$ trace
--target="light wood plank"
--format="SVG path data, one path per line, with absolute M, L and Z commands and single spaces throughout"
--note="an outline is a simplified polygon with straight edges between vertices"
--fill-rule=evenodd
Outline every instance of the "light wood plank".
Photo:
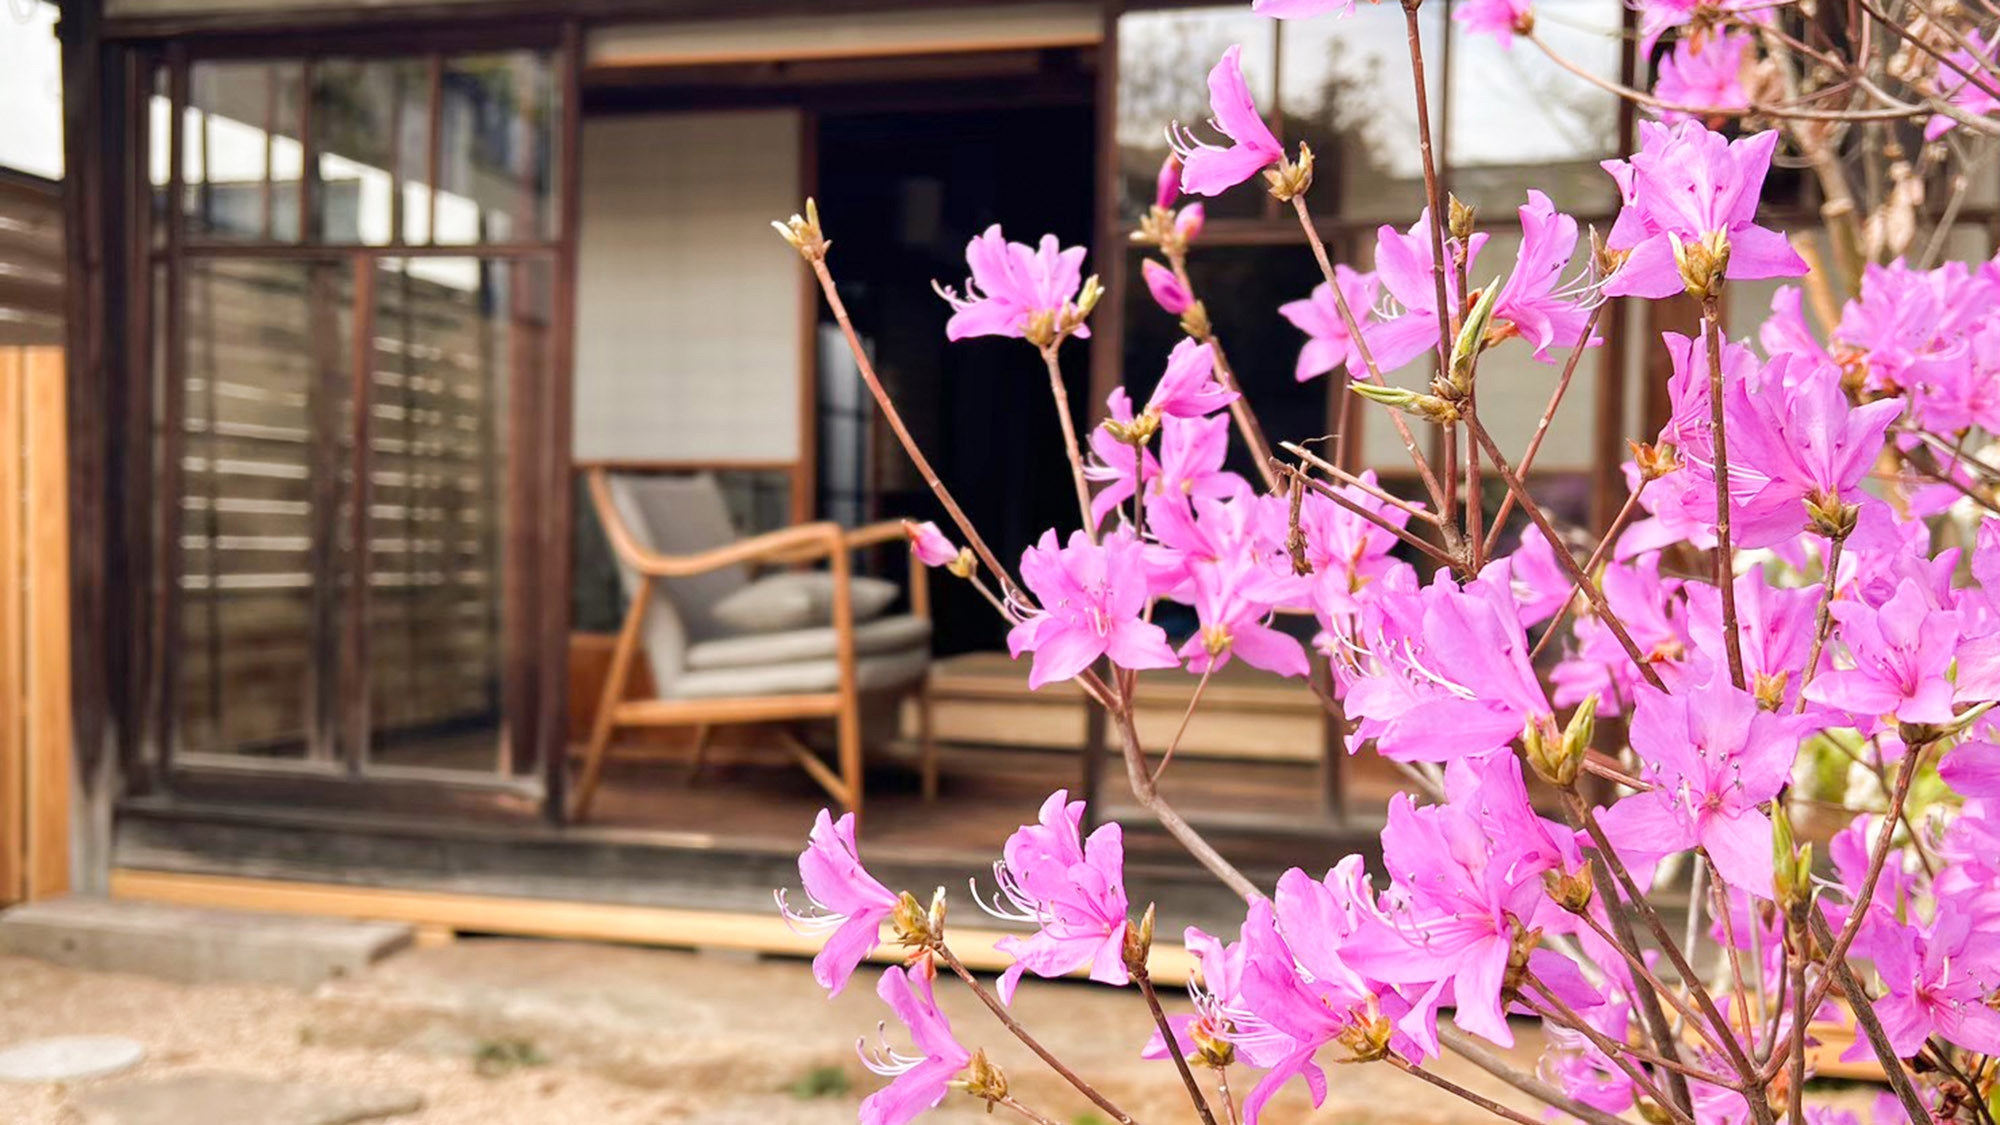
M 25 727 L 27 896 L 42 899 L 70 890 L 72 767 L 65 380 L 64 357 L 59 349 L 36 349 L 27 356 L 25 397 L 27 534 L 27 699 Z
M 0 904 L 20 901 L 25 890 L 23 818 L 24 788 L 23 738 L 26 731 L 22 710 L 26 697 L 23 683 L 25 644 L 22 628 L 24 559 L 21 552 L 24 517 L 22 502 L 24 350 L 0 347 Z
M 486 897 L 424 891 L 163 873 L 120 868 L 111 872 L 111 895 L 119 898 L 221 908 L 399 922 L 457 931 L 685 947 L 740 949 L 772 954 L 811 956 L 821 945 L 813 936 L 794 932 L 777 913 L 748 914 L 540 899 Z M 995 947 L 1006 932 L 951 926 L 951 947 L 971 968 L 987 971 L 1002 969 L 1012 961 Z M 1153 951 L 1153 977 L 1166 984 L 1185 984 L 1195 962 L 1182 946 L 1158 942 Z M 886 963 L 900 961 L 903 951 L 892 943 L 879 948 L 872 959 Z

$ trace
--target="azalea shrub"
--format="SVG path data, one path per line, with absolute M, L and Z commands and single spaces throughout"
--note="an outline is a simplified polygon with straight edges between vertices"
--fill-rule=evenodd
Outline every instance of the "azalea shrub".
M 831 993 L 878 956 L 877 992 L 908 1036 L 864 1052 L 889 1083 L 861 1104 L 868 1125 L 899 1125 L 952 1096 L 1048 1123 L 938 1009 L 936 987 L 965 987 L 1102 1115 L 1132 1118 L 1009 1014 L 1019 979 L 1079 975 L 1140 994 L 1132 1043 L 1187 1092 L 1188 1120 L 1255 1123 L 1272 1094 L 1296 1081 L 1320 1103 L 1334 1063 L 1387 1065 L 1520 1123 L 1543 1119 L 1458 1086 L 1435 1063 L 1456 1053 L 1562 1118 L 1669 1125 L 1851 1119 L 1806 1095 L 1821 1037 L 1834 1027 L 1887 1082 L 1875 1119 L 1994 1124 L 2000 1011 L 2000 263 L 1938 260 L 2000 129 L 1992 5 L 1893 0 L 1637 0 L 1651 89 L 1612 88 L 1641 112 L 1638 152 L 1603 164 L 1623 203 L 1611 229 L 1585 231 L 1540 191 L 1505 201 L 1442 197 L 1433 169 L 1416 0 L 1404 0 L 1429 208 L 1379 232 L 1369 270 L 1331 260 L 1310 219 L 1313 153 L 1280 144 L 1252 99 L 1233 47 L 1207 73 L 1212 121 L 1163 124 L 1176 149 L 1132 241 L 1148 249 L 1139 280 L 1184 333 L 1144 403 L 1117 389 L 1087 431 L 1070 418 L 1058 360 L 1089 328 L 1102 291 L 1078 248 L 1010 241 L 998 226 L 972 240 L 948 335 L 1015 337 L 1050 376 L 1078 511 L 1016 559 L 997 558 L 912 441 L 839 300 L 821 218 L 811 205 L 778 228 L 815 274 L 884 416 L 953 523 L 910 526 L 914 557 L 974 586 L 1003 617 L 1031 688 L 1072 680 L 1110 717 L 1137 800 L 1245 905 L 1237 931 L 1181 935 L 1198 963 L 1187 1004 L 1163 1004 L 1149 974 L 1155 911 L 1127 899 L 1121 831 L 1058 792 L 1002 848 L 986 909 L 1020 925 L 998 948 L 1013 963 L 988 983 L 952 950 L 945 898 L 882 885 L 862 866 L 854 817 L 821 814 L 799 863 L 804 897 L 779 897 L 794 925 L 827 935 L 813 972 Z M 1196 680 L 1194 710 L 1213 670 L 1239 660 L 1315 691 L 1353 750 L 1395 762 L 1409 785 L 1387 805 L 1377 866 L 1353 855 L 1258 885 L 1232 866 L 1157 790 L 1179 733 L 1138 728 L 1139 671 L 1179 669 Z M 1264 190 L 1292 209 L 1325 281 L 1279 310 L 1301 333 L 1297 377 L 1335 379 L 1395 425 L 1422 489 L 1413 499 L 1356 470 L 1351 448 L 1268 442 L 1187 266 L 1204 238 L 1203 197 Z M 1529 476 L 1545 431 L 1570 424 L 1563 398 L 1612 300 L 1677 304 L 1694 331 L 1657 336 L 1670 412 L 1659 432 L 1633 435 L 1623 507 L 1598 534 L 1562 525 L 1539 504 Z M 1507 348 L 1562 369 L 1539 428 L 1524 448 L 1501 448 L 1479 414 L 1482 357 Z M 1528 0 L 1461 0 L 1455 31 L 1549 54 Z M 1822 205 L 1815 229 L 1781 231 L 1759 212 L 1767 176 L 1778 161 L 1810 174 Z M 1742 281 L 1782 281 L 1762 323 L 1723 323 L 1723 295 Z M 1481 254 L 1478 208 L 1513 209 L 1521 247 L 1511 262 Z M 1341 19 L 1352 0 L 1257 0 L 1272 19 Z M 1535 1067 L 1505 1061 L 1522 1020 L 1542 1021 Z M 1154 618 L 1165 601 L 1188 607 L 1199 626 L 1173 639 Z M 1248 451 L 1252 476 L 1224 468 L 1233 447 Z

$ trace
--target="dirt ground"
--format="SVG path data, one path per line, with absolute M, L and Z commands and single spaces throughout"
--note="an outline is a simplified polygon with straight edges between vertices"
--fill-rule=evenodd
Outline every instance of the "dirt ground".
M 555 942 L 463 940 L 451 945 L 402 953 L 358 977 L 304 995 L 274 987 L 217 984 L 184 986 L 129 975 L 77 972 L 19 958 L 0 958 L 0 1046 L 51 1035 L 116 1034 L 145 1042 L 149 1058 L 137 1069 L 99 1084 L 191 1071 L 226 1072 L 299 1082 L 418 1091 L 425 1108 L 392 1121 L 409 1125 L 643 1125 L 689 1121 L 730 1125 L 829 1125 L 853 1121 L 858 1099 L 879 1082 L 856 1061 L 853 1044 L 886 1016 L 865 975 L 832 1003 L 818 992 L 804 963 Z M 1056 1052 L 1142 1122 L 1193 1121 L 1170 1066 L 1135 1057 L 1150 1023 L 1132 991 L 1033 980 L 1022 986 L 1013 1011 Z M 1297 1083 L 1266 1114 L 1267 1125 L 1305 1121 L 1397 1125 L 1491 1120 L 1430 1087 L 1380 1066 L 1329 1067 L 1333 1090 L 1326 1107 L 1315 1114 Z M 1065 1125 L 1092 1125 L 1104 1121 L 1013 1041 L 964 989 L 940 984 L 940 994 L 962 1042 L 986 1048 L 1010 1075 L 1017 1096 Z M 67 1125 L 73 1088 L 0 1084 L 0 1121 L 10 1125 Z M 986 1120 L 979 1105 L 954 1094 L 930 1121 Z M 1465 1065 L 1447 1062 L 1443 1072 L 1487 1095 L 1510 1093 Z M 1515 1054 L 1523 1063 L 1532 1057 L 1531 1031 Z M 1238 1074 L 1239 1097 L 1253 1076 Z

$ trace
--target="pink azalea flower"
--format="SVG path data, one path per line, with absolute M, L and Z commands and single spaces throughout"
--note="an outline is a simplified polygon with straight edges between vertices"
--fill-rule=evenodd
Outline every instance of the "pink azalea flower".
M 1861 480 L 1880 452 L 1887 427 L 1903 412 L 1902 399 L 1881 399 L 1855 408 L 1848 400 L 1837 368 L 1781 355 L 1757 379 L 1738 382 L 1725 389 L 1731 460 L 1732 498 L 1741 497 L 1741 512 L 1733 515 L 1735 545 L 1747 549 L 1768 547 L 1796 537 L 1808 524 L 1806 502 L 1880 504 L 1861 490 Z M 1736 466 L 1762 485 L 1748 492 Z
M 1280 19 L 1310 18 L 1322 15 L 1345 17 L 1352 14 L 1355 0 L 1253 0 L 1252 13 Z
M 1151 258 L 1142 261 L 1142 276 L 1149 293 L 1157 305 L 1169 314 L 1178 316 L 1187 311 L 1193 302 L 1192 294 L 1188 289 L 1170 269 Z
M 1853 660 L 1853 667 L 1837 667 L 1822 673 L 1806 689 L 1806 699 L 1862 717 L 1893 716 L 1906 723 L 1943 723 L 1953 719 L 1953 686 L 1947 676 L 1959 635 L 1957 612 L 1936 607 L 1915 581 L 1905 579 L 1894 596 L 1878 609 L 1856 601 L 1835 601 L 1829 609 L 1839 625 L 1838 636 Z
M 1023 337 L 1030 319 L 1037 314 L 1059 315 L 1071 309 L 1082 283 L 1081 267 L 1086 253 L 1084 247 L 1062 248 L 1054 235 L 1044 235 L 1037 247 L 1007 242 L 998 223 L 968 243 L 967 258 L 971 274 L 962 294 L 940 286 L 938 291 L 955 311 L 947 325 L 947 338 L 954 341 L 979 336 Z M 1088 337 L 1087 325 L 1074 331 L 1079 338 Z
M 2000 745 L 1984 741 L 1963 743 L 1952 750 L 1939 762 L 1939 775 L 1954 791 L 1965 797 L 1982 798 L 2000 798 Z
M 1718 677 L 1711 684 L 1670 695 L 1647 688 L 1641 692 L 1630 729 L 1631 746 L 1644 763 L 1644 776 L 1655 788 L 1627 797 L 1600 814 L 1607 836 L 1628 863 L 1649 871 L 1658 858 L 1699 845 L 1707 852 L 1721 878 L 1735 888 L 1768 900 L 1773 896 L 1773 827 L 1762 807 L 1789 781 L 1800 738 L 1793 720 L 1760 710 L 1754 697 Z
M 1785 679 L 1782 711 L 1789 711 L 1804 676 L 1820 595 L 1816 589 L 1772 587 L 1763 568 L 1754 567 L 1734 580 L 1739 640 L 1746 676 L 1753 687 L 1759 681 Z M 1716 586 L 1706 583 L 1689 583 L 1685 588 L 1689 609 L 1688 629 L 1694 651 L 1712 658 L 1724 652 L 1721 599 Z
M 1160 442 L 1160 472 L 1155 484 L 1155 493 L 1148 501 L 1148 511 L 1163 498 L 1172 503 L 1183 503 L 1192 496 L 1219 498 L 1234 495 L 1242 478 L 1224 470 L 1231 432 L 1231 419 L 1225 415 L 1210 417 L 1181 417 L 1169 414 L 1162 419 Z
M 1163 162 L 1156 178 L 1155 206 L 1164 210 L 1171 209 L 1181 194 L 1182 186 L 1182 162 L 1178 156 L 1170 153 Z
M 1153 414 L 1182 418 L 1203 418 L 1227 407 L 1241 396 L 1225 388 L 1215 377 L 1215 355 L 1213 345 L 1183 338 L 1171 352 L 1161 379 L 1148 402 L 1147 410 Z
M 1547 361 L 1550 346 L 1583 346 L 1582 334 L 1589 315 L 1588 293 L 1561 292 L 1562 274 L 1567 269 L 1578 239 L 1578 221 L 1558 212 L 1544 193 L 1528 191 L 1529 202 L 1518 210 L 1522 231 L 1522 242 L 1515 267 L 1503 285 L 1494 307 L 1494 320 L 1508 326 L 1532 346 L 1535 358 Z
M 1673 51 L 1660 62 L 1654 92 L 1656 97 L 1673 104 L 1720 111 L 1748 111 L 1750 98 L 1741 82 L 1746 50 L 1750 43 L 1749 34 L 1725 30 L 1706 37 L 1683 37 L 1675 43 Z M 1690 114 L 1678 110 L 1664 110 L 1661 115 L 1668 123 L 1692 119 Z
M 1389 224 L 1378 228 L 1375 272 L 1381 284 L 1403 309 L 1402 314 L 1363 332 L 1379 371 L 1394 370 L 1438 346 L 1438 320 L 1428 208 L 1407 232 L 1398 232 Z M 1447 299 L 1454 308 L 1460 303 L 1455 270 L 1446 269 Z M 1478 232 L 1469 237 L 1468 268 L 1475 261 L 1488 236 Z M 1445 242 L 1448 263 L 1452 255 L 1455 239 Z
M 1244 1100 L 1245 1125 L 1255 1125 L 1268 1101 L 1294 1078 L 1304 1078 L 1315 1107 L 1324 1102 L 1327 1088 L 1325 1072 L 1314 1061 L 1314 1054 L 1349 1030 L 1373 993 L 1366 981 L 1347 969 L 1322 976 L 1303 966 L 1309 961 L 1323 971 L 1338 962 L 1337 946 L 1345 930 L 1324 931 L 1309 925 L 1299 925 L 1302 949 L 1291 944 L 1280 928 L 1273 902 L 1260 899 L 1251 904 L 1243 929 L 1244 957 L 1237 1002 L 1248 1026 L 1245 1038 L 1287 1049 L 1280 1055 L 1268 1048 L 1256 1061 L 1267 1073 Z
M 1354 747 L 1372 737 L 1380 754 L 1399 761 L 1445 761 L 1509 744 L 1528 723 L 1552 718 L 1553 711 L 1527 658 L 1528 647 L 1508 581 L 1506 563 L 1498 563 L 1462 588 L 1443 570 L 1423 589 L 1406 592 L 1383 590 L 1365 601 L 1350 634 L 1338 636 L 1329 645 L 1350 718 L 1356 720 Z
M 1079 830 L 1086 806 L 1083 801 L 1070 802 L 1060 789 L 1044 801 L 1037 824 L 1023 826 L 1009 838 L 993 871 L 1007 908 L 989 908 L 997 917 L 1037 925 L 1033 936 L 1002 938 L 995 947 L 1015 959 L 998 980 L 998 994 L 1009 1005 L 1024 972 L 1050 979 L 1088 968 L 1090 979 L 1119 986 L 1129 982 L 1123 955 L 1128 905 L 1122 879 L 1122 830 L 1117 823 L 1103 824 L 1084 841 Z
M 1773 295 L 1770 314 L 1759 328 L 1759 340 L 1768 355 L 1794 354 L 1813 361 L 1834 363 L 1833 358 L 1808 324 L 1802 308 L 1803 291 L 1797 286 L 1783 286 Z
M 1182 208 L 1175 217 L 1175 229 L 1180 238 L 1186 242 L 1191 243 L 1197 239 L 1205 227 L 1205 207 L 1201 202 L 1197 201 Z
M 1453 7 L 1453 18 L 1462 23 L 1468 34 L 1486 34 L 1492 36 L 1505 48 L 1510 49 L 1515 35 L 1530 33 L 1533 27 L 1533 9 L 1529 0 L 1467 0 Z
M 801 880 L 810 905 L 807 911 L 793 911 L 782 890 L 777 893 L 778 904 L 787 922 L 800 931 L 832 933 L 813 962 L 814 979 L 832 995 L 839 995 L 859 964 L 878 946 L 880 925 L 893 911 L 899 899 L 865 871 L 858 858 L 855 839 L 855 816 L 850 812 L 833 821 L 826 810 L 820 810 L 799 863 Z
M 951 1080 L 971 1062 L 971 1054 L 956 1041 L 947 1018 L 938 1007 L 933 992 L 934 966 L 927 960 L 907 972 L 897 965 L 886 969 L 878 984 L 878 994 L 909 1031 L 917 1054 L 906 1054 L 883 1046 L 873 1051 L 861 1050 L 862 1060 L 873 1073 L 894 1078 L 888 1086 L 864 1098 L 859 1111 L 860 1125 L 902 1125 L 939 1104 L 949 1091 Z
M 1240 45 L 1231 45 L 1208 75 L 1212 123 L 1233 142 L 1227 148 L 1199 142 L 1182 127 L 1173 140 L 1184 165 L 1181 184 L 1187 193 L 1212 197 L 1248 180 L 1283 157 L 1283 149 L 1258 112 L 1242 72 Z
M 1939 66 L 1937 73 L 1937 93 L 1961 111 L 1973 116 L 1989 116 L 2000 110 L 2000 102 L 1990 91 L 2000 86 L 1994 77 L 1995 59 L 1992 49 L 1977 28 L 1967 31 L 1966 38 L 1974 50 L 1957 49 L 1945 55 L 1954 66 Z M 1934 141 L 1958 125 L 1957 119 L 1944 114 L 1935 114 L 1925 125 L 1925 140 Z M 1967 73 L 1981 76 L 1981 82 L 1974 82 L 1965 77 Z
M 1771 23 L 1773 14 L 1770 5 L 1762 0 L 1650 0 L 1640 0 L 1636 5 L 1640 13 L 1641 29 L 1640 51 L 1649 56 L 1660 36 L 1669 29 L 1693 24 L 1701 10 L 1728 14 L 1735 20 L 1759 24 Z
M 1726 277 L 1734 281 L 1805 275 L 1808 269 L 1783 234 L 1755 224 L 1755 210 L 1779 135 L 1773 130 L 1732 141 L 1694 121 L 1675 125 L 1641 122 L 1642 149 L 1628 161 L 1610 160 L 1602 164 L 1618 184 L 1625 203 L 1606 241 L 1610 248 L 1630 252 L 1626 262 L 1605 282 L 1606 295 L 1663 298 L 1682 292 L 1684 287 L 1674 251 L 1675 242 L 1690 246 L 1717 234 L 1727 237 L 1730 248 Z
M 1230 1011 L 1238 995 L 1245 950 L 1241 941 L 1227 943 L 1191 925 L 1184 932 L 1184 948 L 1197 959 L 1198 975 L 1187 986 L 1195 1012 L 1170 1014 L 1167 1021 L 1174 1037 L 1173 1049 L 1186 1058 L 1200 1051 L 1200 1039 L 1233 1045 L 1238 1033 Z M 1143 1059 L 1164 1059 L 1169 1057 L 1167 1039 L 1156 1029 L 1142 1050 Z M 1252 1065 L 1258 1065 L 1248 1052 L 1255 1049 L 1248 1041 L 1236 1050 Z
M 1393 570 L 1409 568 L 1391 555 L 1399 542 L 1392 533 L 1319 493 L 1309 490 L 1301 502 L 1299 525 L 1305 539 L 1305 558 L 1313 573 L 1313 602 L 1326 628 L 1335 613 L 1344 616 L 1355 611 L 1355 596 Z M 1339 484 L 1334 489 L 1364 511 L 1370 511 L 1392 527 L 1407 526 L 1410 513 L 1353 485 Z M 1370 485 L 1376 484 L 1376 475 L 1368 470 L 1360 478 Z
M 1348 331 L 1331 286 L 1322 281 L 1307 298 L 1291 301 L 1279 307 L 1279 313 L 1310 337 L 1299 354 L 1294 374 L 1297 381 L 1302 382 L 1344 367 L 1352 377 L 1362 375 L 1364 367 L 1355 341 Z M 1357 272 L 1345 265 L 1336 265 L 1336 276 L 1347 305 L 1357 324 L 1365 333 L 1377 296 L 1378 284 L 1374 274 Z
M 1133 494 L 1136 488 L 1135 459 L 1142 453 L 1100 425 L 1088 436 L 1092 455 L 1085 467 L 1086 478 L 1102 485 L 1093 497 L 1091 506 L 1093 523 L 1100 527 L 1106 516 Z M 1130 398 L 1124 387 L 1114 388 L 1106 400 L 1110 422 L 1129 423 L 1135 419 Z M 1159 465 L 1151 450 L 1143 452 L 1144 476 L 1149 482 L 1158 476 Z
M 926 566 L 935 567 L 946 565 L 958 559 L 959 551 L 942 533 L 934 522 L 926 521 L 919 523 L 905 519 L 902 524 L 918 560 Z
M 1262 569 L 1251 556 L 1240 554 L 1218 563 L 1193 568 L 1194 602 L 1201 627 L 1184 643 L 1179 653 L 1192 673 L 1203 674 L 1226 665 L 1233 656 L 1239 656 L 1251 666 L 1286 677 L 1304 677 L 1311 670 L 1301 642 L 1267 624 L 1275 608 L 1290 597 L 1292 584 Z
M 1649 554 L 1630 564 L 1615 563 L 1605 569 L 1599 581 L 1606 598 L 1655 673 L 1671 683 L 1679 678 L 1690 640 L 1679 580 L 1661 577 L 1659 554 Z M 1579 703 L 1592 693 L 1600 697 L 1600 714 L 1622 714 L 1646 680 L 1619 640 L 1600 620 L 1589 616 L 1573 626 L 1578 643 L 1575 653 L 1558 665 L 1551 674 L 1555 702 L 1560 705 Z
M 1052 529 L 1022 555 L 1020 574 L 1043 608 L 1025 617 L 1008 632 L 1010 655 L 1035 654 L 1029 678 L 1030 689 L 1075 677 L 1102 656 L 1126 669 L 1169 668 L 1179 665 L 1162 629 L 1141 619 L 1148 596 L 1139 543 L 1123 531 L 1107 537 L 1101 545 L 1091 543 L 1083 531 L 1073 532 L 1066 547 L 1060 546 Z
M 2000 1012 L 1986 1006 L 1985 998 L 2000 982 L 1990 929 L 1976 934 L 1973 919 L 1949 899 L 1940 899 L 1937 917 L 1928 929 L 1908 924 L 1880 943 L 1875 952 L 1876 967 L 1887 989 L 1874 1008 L 1893 1049 L 1900 1059 L 1913 1057 L 1928 1038 L 1934 1035 L 1976 1054 L 2000 1053 Z M 1867 1058 L 1873 1051 L 1867 1040 L 1859 1037 L 1846 1057 Z

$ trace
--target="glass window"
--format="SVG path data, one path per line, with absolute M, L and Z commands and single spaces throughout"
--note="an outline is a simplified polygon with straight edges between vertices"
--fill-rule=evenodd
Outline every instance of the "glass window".
M 1175 123 L 1188 127 L 1200 139 L 1213 142 L 1222 140 L 1208 124 L 1210 113 L 1205 76 L 1231 45 L 1241 45 L 1244 76 L 1259 107 L 1269 115 L 1272 110 L 1279 22 L 1251 14 L 1245 5 L 1226 8 L 1128 13 L 1120 17 L 1118 31 L 1117 137 L 1121 191 L 1121 214 L 1127 222 L 1137 221 L 1154 199 L 1156 173 L 1169 152 L 1168 131 Z M 1205 202 L 1210 219 L 1262 217 L 1267 197 L 1258 185 L 1251 184 Z
M 449 245 L 538 240 L 553 237 L 555 132 L 557 123 L 556 88 L 547 57 L 532 51 L 446 58 L 442 79 L 439 179 L 435 231 L 427 240 Z M 412 241 L 425 240 L 418 228 L 412 228 Z M 429 198 L 421 184 L 414 195 Z
M 60 53 L 55 31 L 58 7 L 47 0 L 10 3 L 10 20 L 5 34 L 0 36 L 0 104 L 7 107 L 7 126 L 0 130 L 0 166 L 51 179 L 63 177 Z
M 1462 199 L 1493 214 L 1519 205 L 1530 188 L 1543 191 L 1563 210 L 1586 215 L 1610 214 L 1618 204 L 1614 185 L 1598 161 L 1619 155 L 1617 97 L 1570 74 L 1531 43 L 1502 43 L 1487 34 L 1468 34 L 1454 21 L 1450 58 L 1451 72 L 1450 117 L 1446 141 L 1452 190 Z M 1617 0 L 1545 0 L 1535 5 L 1535 33 L 1555 52 L 1589 72 L 1612 82 L 1619 78 L 1623 13 Z
M 190 67 L 187 105 L 183 108 L 181 138 L 182 213 L 189 236 L 219 239 L 292 242 L 300 237 L 300 183 L 304 169 L 302 136 L 304 67 L 293 62 L 202 62 Z M 164 187 L 171 157 L 170 108 L 166 96 L 158 93 L 152 98 L 150 160 L 153 184 Z

